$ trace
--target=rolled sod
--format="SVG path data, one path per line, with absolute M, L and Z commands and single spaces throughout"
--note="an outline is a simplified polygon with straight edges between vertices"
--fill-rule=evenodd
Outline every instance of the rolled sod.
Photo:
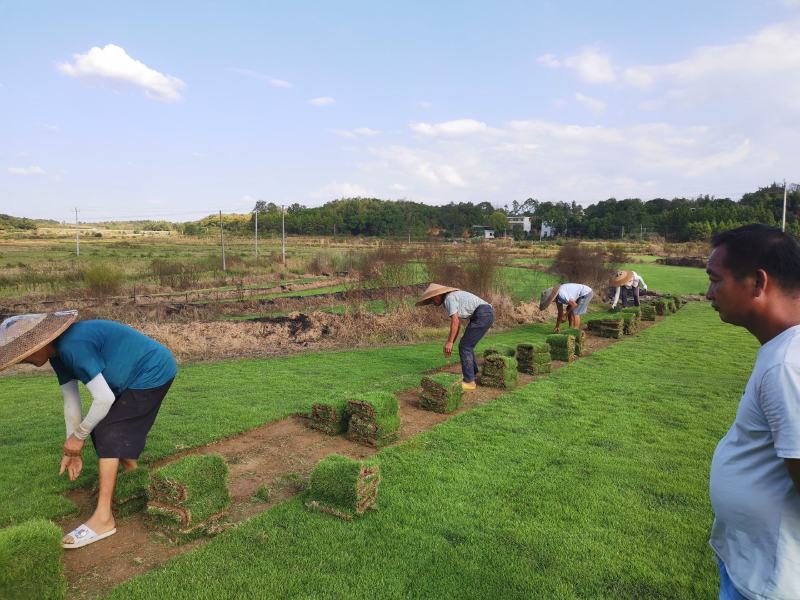
M 140 466 L 134 470 L 120 472 L 117 478 L 112 502 L 114 515 L 118 517 L 124 517 L 145 510 L 147 503 L 147 497 L 149 481 L 149 470 L 145 467 Z
M 497 354 L 492 354 L 485 358 L 482 366 L 480 383 L 484 386 L 505 389 L 513 388 L 516 383 L 518 375 L 518 363 L 514 358 Z
M 379 466 L 373 463 L 358 461 L 341 455 L 333 454 L 320 461 L 312 471 L 305 506 L 310 509 L 320 511 L 348 521 L 363 514 L 368 509 L 376 510 L 378 487 L 380 480 Z
M 495 344 L 491 346 L 486 348 L 483 353 L 483 356 L 486 357 L 492 354 L 498 354 L 509 357 L 515 357 L 516 351 L 513 347 L 507 345 L 501 344 Z
M 522 343 L 517 346 L 517 353 L 518 371 L 524 373 L 532 375 L 538 375 L 545 374 L 550 372 L 552 359 L 550 353 L 550 346 L 546 343 L 535 344 L 529 343 Z
M 223 457 L 218 454 L 188 456 L 150 473 L 147 512 L 156 528 L 172 540 L 180 543 L 205 535 L 212 535 L 217 532 L 219 522 L 227 516 L 230 500 L 228 485 L 228 467 Z
M 669 314 L 670 310 L 665 300 L 659 299 L 654 302 L 653 305 L 655 307 L 656 313 L 660 316 L 664 316 Z
M 552 359 L 567 362 L 575 361 L 575 336 L 567 334 L 553 334 L 547 336 L 546 341 L 550 345 Z
M 656 321 L 656 309 L 654 305 L 650 304 L 642 305 L 642 320 L 649 321 Z
M 623 320 L 623 333 L 626 335 L 633 335 L 637 333 L 639 329 L 639 315 L 634 313 L 628 313 L 622 312 Z
M 423 409 L 441 413 L 449 413 L 455 410 L 460 406 L 463 395 L 462 380 L 460 375 L 445 373 L 441 373 L 423 377 L 421 381 L 422 390 L 420 396 L 420 405 Z
M 361 394 L 348 400 L 348 410 L 351 414 L 347 435 L 348 439 L 364 444 L 379 448 L 398 439 L 400 429 L 399 402 L 393 393 L 376 391 Z
M 621 313 L 630 313 L 635 314 L 641 316 L 642 308 L 641 306 L 637 307 L 636 306 L 632 307 L 629 307 L 622 309 Z
M 66 582 L 62 560 L 63 550 L 61 544 L 63 534 L 60 528 L 50 521 L 40 519 L 36 519 L 0 530 L 0 598 L 11 600 L 60 600 L 66 597 Z
M 578 357 L 582 356 L 584 352 L 586 335 L 585 331 L 579 329 L 573 328 L 568 328 L 564 330 L 564 334 L 571 335 L 575 338 L 575 356 Z
M 349 413 L 347 409 L 347 402 L 344 398 L 340 400 L 328 400 L 312 404 L 309 426 L 330 435 L 337 435 L 343 433 L 347 430 L 349 418 Z

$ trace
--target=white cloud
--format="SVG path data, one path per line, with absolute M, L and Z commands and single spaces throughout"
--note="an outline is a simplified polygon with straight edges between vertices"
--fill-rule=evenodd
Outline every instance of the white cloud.
M 360 185 L 351 183 L 332 181 L 315 192 L 313 196 L 320 199 L 328 200 L 341 198 L 364 197 L 369 197 L 370 195 L 366 188 Z
M 549 53 L 541 55 L 536 59 L 539 64 L 552 69 L 560 69 L 564 68 L 573 70 L 581 81 L 592 84 L 610 83 L 616 80 L 616 73 L 608 56 L 593 48 L 586 48 L 577 54 L 561 60 L 554 55 Z
M 591 97 L 585 95 L 580 93 L 576 93 L 575 96 L 576 101 L 592 113 L 599 114 L 605 111 L 606 105 L 604 101 Z
M 336 135 L 351 139 L 355 139 L 361 137 L 372 137 L 380 134 L 380 131 L 366 127 L 361 127 L 350 130 L 344 129 L 331 129 L 330 131 Z
M 254 70 L 246 68 L 233 68 L 232 70 L 237 73 L 244 76 L 263 81 L 275 88 L 293 88 L 294 86 L 291 82 L 284 80 L 272 77 Z
M 414 132 L 425 136 L 458 136 L 489 132 L 489 128 L 485 123 L 471 119 L 461 119 L 432 124 L 422 122 L 418 123 L 413 123 L 409 126 Z
M 130 84 L 143 89 L 148 97 L 161 101 L 170 102 L 180 100 L 185 83 L 178 78 L 160 73 L 128 55 L 124 49 L 113 44 L 109 44 L 102 48 L 93 46 L 86 54 L 74 54 L 74 63 L 65 62 L 58 65 L 59 70 L 70 77 Z
M 27 167 L 8 167 L 8 173 L 12 175 L 20 175 L 24 176 L 35 175 L 44 175 L 46 174 L 45 170 L 38 166 L 31 165 Z
M 331 105 L 335 103 L 335 99 L 330 97 L 316 97 L 308 101 L 308 104 L 315 106 L 324 106 Z
M 292 88 L 293 84 L 285 80 L 275 78 L 271 78 L 267 81 L 272 87 L 281 88 Z
M 372 129 L 367 127 L 359 127 L 354 130 L 355 133 L 362 136 L 367 136 L 369 137 L 377 135 L 381 133 L 379 130 Z

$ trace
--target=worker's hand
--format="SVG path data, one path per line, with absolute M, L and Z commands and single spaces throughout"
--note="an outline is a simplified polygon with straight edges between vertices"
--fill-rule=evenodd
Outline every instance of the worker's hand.
M 453 348 L 453 342 L 448 342 L 443 346 L 444 355 L 449 358 L 451 356 Z
M 64 455 L 69 456 L 77 456 L 79 457 L 85 442 L 77 437 L 73 434 L 68 437 L 63 447 Z
M 65 455 L 62 457 L 59 475 L 62 475 L 66 471 L 70 480 L 73 481 L 77 479 L 81 472 L 83 464 L 81 456 L 67 456 Z

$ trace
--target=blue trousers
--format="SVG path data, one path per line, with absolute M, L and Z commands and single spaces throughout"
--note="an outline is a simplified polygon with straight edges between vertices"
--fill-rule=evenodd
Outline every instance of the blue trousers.
M 464 382 L 473 382 L 478 372 L 478 368 L 476 359 L 474 349 L 479 340 L 484 336 L 495 320 L 494 312 L 490 305 L 486 304 L 478 307 L 474 312 L 462 336 L 458 347 Z
M 728 574 L 724 562 L 718 559 L 720 578 L 720 587 L 719 600 L 747 600 L 735 587 Z

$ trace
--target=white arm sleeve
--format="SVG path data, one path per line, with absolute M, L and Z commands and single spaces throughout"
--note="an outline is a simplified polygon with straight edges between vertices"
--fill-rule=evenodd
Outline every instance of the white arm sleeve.
M 618 303 L 621 289 L 619 286 L 616 289 L 614 297 L 611 306 L 612 310 L 616 305 Z
M 647 290 L 647 286 L 642 277 L 637 275 L 638 282 L 640 287 L 644 289 L 645 291 Z
M 115 400 L 115 396 L 102 374 L 99 374 L 86 384 L 86 386 L 92 397 L 92 403 L 86 416 L 74 431 L 74 435 L 80 439 L 86 439 L 94 428 L 107 414 Z
M 64 402 L 64 415 L 66 430 L 66 436 L 67 438 L 75 432 L 82 420 L 81 403 L 77 380 L 72 380 L 60 386 L 62 391 Z

